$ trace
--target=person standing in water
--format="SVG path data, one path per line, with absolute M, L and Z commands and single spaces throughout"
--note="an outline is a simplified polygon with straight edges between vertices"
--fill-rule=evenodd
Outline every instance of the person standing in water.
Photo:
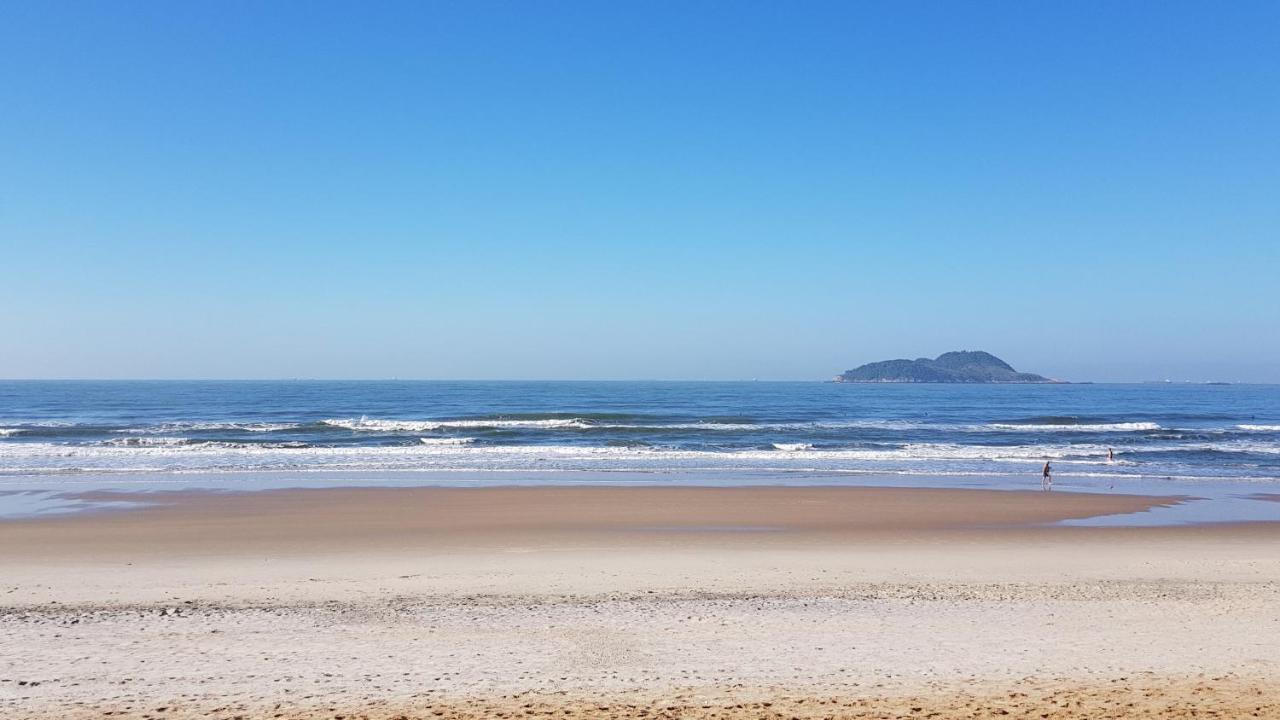
M 1108 462 L 1114 462 L 1114 452 L 1112 448 L 1108 448 Z
M 1051 488 L 1052 484 L 1051 466 L 1049 461 L 1046 459 L 1042 473 L 1042 489 L 1047 490 Z

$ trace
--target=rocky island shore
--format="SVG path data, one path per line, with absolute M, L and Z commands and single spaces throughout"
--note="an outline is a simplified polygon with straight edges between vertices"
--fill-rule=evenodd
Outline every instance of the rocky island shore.
M 1061 382 L 1037 374 L 1020 372 L 998 357 L 984 351 L 951 351 L 943 354 L 934 359 L 920 358 L 914 360 L 900 359 L 869 363 L 847 371 L 832 379 L 838 383 L 961 383 L 984 384 L 1012 383 L 1016 384 L 1053 383 Z

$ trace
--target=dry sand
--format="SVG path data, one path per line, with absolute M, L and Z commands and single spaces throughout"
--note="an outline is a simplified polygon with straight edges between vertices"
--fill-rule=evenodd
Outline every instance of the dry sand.
M 299 490 L 227 495 L 163 494 L 164 503 L 142 510 L 0 523 L 0 718 L 670 717 L 1051 717 L 1280 717 L 1280 527 L 1268 524 L 1162 528 L 1072 528 L 1048 526 L 1056 520 L 1135 511 L 1176 500 L 1120 495 L 868 488 L 589 488 Z

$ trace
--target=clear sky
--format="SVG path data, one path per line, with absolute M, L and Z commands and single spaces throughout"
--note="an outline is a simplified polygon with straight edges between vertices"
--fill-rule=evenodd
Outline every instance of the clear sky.
M 1074 380 L 1206 379 L 1280 381 L 1280 2 L 377 2 L 13 2 L 0 3 L 0 377 L 824 378 L 867 361 L 983 348 L 1026 370 Z

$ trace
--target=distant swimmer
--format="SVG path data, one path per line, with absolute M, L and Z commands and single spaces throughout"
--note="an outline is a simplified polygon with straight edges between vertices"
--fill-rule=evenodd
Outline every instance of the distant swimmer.
M 1114 452 L 1112 448 L 1108 448 L 1108 462 L 1114 462 Z
M 1049 490 L 1052 485 L 1052 469 L 1049 461 L 1046 459 L 1042 473 L 1042 489 Z

